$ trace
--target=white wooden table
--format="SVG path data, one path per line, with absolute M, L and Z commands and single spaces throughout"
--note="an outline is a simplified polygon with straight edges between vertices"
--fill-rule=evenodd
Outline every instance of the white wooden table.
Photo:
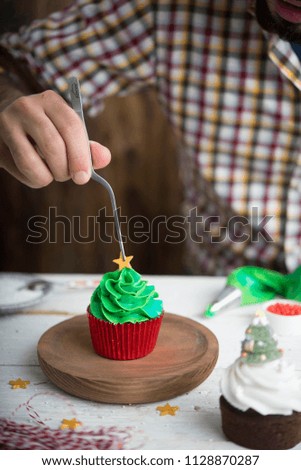
M 49 427 L 58 428 L 64 418 L 73 418 L 70 407 L 76 411 L 76 418 L 87 428 L 95 429 L 100 426 L 115 426 L 120 429 L 130 426 L 132 430 L 127 449 L 240 449 L 236 445 L 226 440 L 222 432 L 219 408 L 219 382 L 223 369 L 235 360 L 240 353 L 240 344 L 255 308 L 240 308 L 225 312 L 210 319 L 203 319 L 202 312 L 205 307 L 222 288 L 225 282 L 223 278 L 177 276 L 145 276 L 156 288 L 164 302 L 165 311 L 189 317 L 202 323 L 213 331 L 218 338 L 220 349 L 218 362 L 213 372 L 205 382 L 189 393 L 170 400 L 170 405 L 180 407 L 175 416 L 161 416 L 155 407 L 166 403 L 125 406 L 111 405 L 90 402 L 68 395 L 54 386 L 45 376 L 38 365 L 36 346 L 41 335 L 51 326 L 70 317 L 70 315 L 84 314 L 93 289 L 70 289 L 67 285 L 68 281 L 78 279 L 100 279 L 97 275 L 44 275 L 43 278 L 56 283 L 53 291 L 39 304 L 23 313 L 0 315 L 0 417 L 11 417 L 12 412 L 20 405 L 35 395 L 31 403 L 34 408 Z M 294 362 L 299 373 L 301 373 L 301 346 L 300 335 L 292 338 L 283 337 L 279 338 L 279 345 L 285 349 L 286 358 Z M 30 382 L 29 388 L 11 390 L 8 382 L 19 377 Z M 15 421 L 31 424 L 32 422 L 23 406 L 14 416 Z M 294 449 L 301 449 L 301 444 Z

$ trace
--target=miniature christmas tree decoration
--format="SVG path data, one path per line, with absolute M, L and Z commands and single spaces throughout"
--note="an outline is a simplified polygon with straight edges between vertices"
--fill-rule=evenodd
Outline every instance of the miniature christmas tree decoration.
M 283 351 L 277 347 L 277 340 L 263 312 L 257 311 L 255 315 L 254 319 L 247 329 L 245 338 L 242 344 L 241 361 L 251 364 L 260 364 L 278 359 L 282 356 Z

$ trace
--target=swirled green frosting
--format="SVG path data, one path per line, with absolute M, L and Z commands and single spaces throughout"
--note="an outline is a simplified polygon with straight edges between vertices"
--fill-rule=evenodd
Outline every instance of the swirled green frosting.
M 106 273 L 103 277 L 99 285 L 95 290 L 92 295 L 90 303 L 90 312 L 97 318 L 108 321 L 115 324 L 132 323 L 141 322 L 156 318 L 161 314 L 163 309 L 162 302 L 158 297 L 158 294 L 153 285 L 147 285 L 147 281 L 141 279 L 141 276 L 133 268 L 122 268 L 124 269 Z

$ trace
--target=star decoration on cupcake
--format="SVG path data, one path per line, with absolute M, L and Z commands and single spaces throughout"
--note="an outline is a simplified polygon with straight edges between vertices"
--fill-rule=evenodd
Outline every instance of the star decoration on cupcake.
M 133 256 L 125 256 L 125 260 L 124 258 L 123 260 L 122 253 L 120 253 L 120 257 L 118 259 L 114 259 L 113 262 L 117 264 L 118 264 L 119 270 L 121 270 L 124 268 L 131 268 L 131 267 L 130 263 L 133 258 Z
M 22 378 L 18 378 L 18 379 L 9 381 L 9 385 L 11 385 L 11 388 L 14 389 L 25 389 L 28 387 L 26 386 L 30 384 L 30 381 L 21 379 Z
M 81 422 L 76 420 L 76 418 L 74 418 L 70 420 L 66 419 L 63 419 L 61 424 L 60 429 L 66 429 L 75 430 L 77 427 L 82 425 L 82 423 Z
M 160 416 L 171 415 L 171 416 L 175 416 L 176 412 L 180 409 L 179 408 L 178 406 L 172 406 L 168 403 L 167 403 L 163 406 L 158 406 L 157 405 L 156 410 L 160 412 Z
M 257 312 L 256 310 L 255 316 L 252 322 L 253 325 L 268 325 L 268 321 L 266 317 L 264 312 L 260 310 L 258 310 Z

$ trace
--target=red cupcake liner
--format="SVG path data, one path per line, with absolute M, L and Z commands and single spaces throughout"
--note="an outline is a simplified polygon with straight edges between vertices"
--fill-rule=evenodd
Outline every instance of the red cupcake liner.
M 145 356 L 152 352 L 155 347 L 157 340 L 163 317 L 163 312 L 158 318 L 138 323 L 113 324 L 107 321 L 98 319 L 91 314 L 88 307 L 87 312 L 92 343 L 94 349 L 97 354 L 110 359 L 119 360 L 131 360 L 140 358 Z

